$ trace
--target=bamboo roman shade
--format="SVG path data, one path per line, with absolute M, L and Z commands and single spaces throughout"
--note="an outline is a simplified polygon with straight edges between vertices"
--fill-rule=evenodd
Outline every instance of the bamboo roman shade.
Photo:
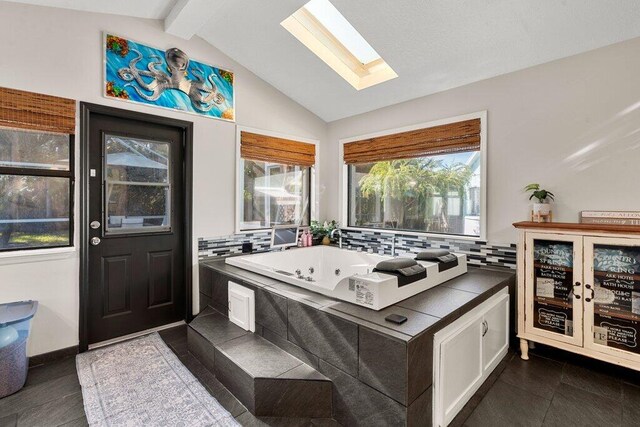
M 480 143 L 481 123 L 480 119 L 471 119 L 463 121 L 372 138 L 344 144 L 344 163 L 351 164 L 370 163 L 379 161 L 412 158 L 448 153 L 458 152 L 475 151 L 480 149 Z
M 75 100 L 0 87 L 0 126 L 59 133 L 75 134 L 75 125 L 76 105 Z
M 264 135 L 243 131 L 241 131 L 241 157 L 245 159 L 271 162 L 289 165 L 294 165 L 307 167 L 315 165 L 315 145 L 307 143 Z

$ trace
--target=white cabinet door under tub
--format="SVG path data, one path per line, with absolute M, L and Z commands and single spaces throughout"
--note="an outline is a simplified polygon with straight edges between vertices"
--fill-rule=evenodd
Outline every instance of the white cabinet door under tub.
M 506 354 L 508 349 L 509 319 L 509 289 L 505 288 L 474 309 L 435 334 L 434 339 L 434 359 L 433 426 L 440 427 L 447 426 L 478 389 Z

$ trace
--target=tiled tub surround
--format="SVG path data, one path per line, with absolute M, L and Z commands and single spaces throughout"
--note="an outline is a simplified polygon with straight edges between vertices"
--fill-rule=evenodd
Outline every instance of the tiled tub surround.
M 227 284 L 230 279 L 254 290 L 256 299 L 256 333 L 320 372 L 333 383 L 333 418 L 343 425 L 395 425 L 426 426 L 431 424 L 433 334 L 481 303 L 507 285 L 512 293 L 515 281 L 514 273 L 503 269 L 471 267 L 466 274 L 380 311 L 375 311 L 339 301 L 225 264 L 223 259 L 208 259 L 200 262 L 201 310 L 209 305 L 222 313 L 227 313 Z M 408 322 L 397 325 L 383 319 L 392 312 L 408 317 Z
M 480 240 L 476 241 L 450 238 L 403 234 L 387 233 L 380 231 L 371 231 L 349 230 L 343 229 L 343 248 L 354 250 L 368 251 L 374 253 L 390 255 L 400 255 L 408 252 L 417 253 L 426 248 L 440 248 L 467 255 L 469 265 L 488 266 L 516 269 L 516 244 L 494 245 Z M 248 242 L 253 243 L 253 252 L 262 252 L 270 250 L 270 231 L 258 231 L 249 233 L 244 233 L 212 238 L 198 238 L 199 254 L 199 259 L 238 254 L 242 252 L 242 244 Z
M 253 243 L 253 252 L 262 252 L 270 250 L 271 231 L 257 231 L 255 232 L 240 233 L 224 236 L 205 238 L 198 238 L 198 251 L 199 259 L 203 259 L 209 257 L 214 257 L 225 256 L 242 253 L 242 243 Z

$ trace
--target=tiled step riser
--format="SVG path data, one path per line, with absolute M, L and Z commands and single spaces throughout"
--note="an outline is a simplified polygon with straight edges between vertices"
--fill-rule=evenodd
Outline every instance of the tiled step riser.
M 189 352 L 204 366 L 214 375 L 215 370 L 215 361 L 214 357 L 215 353 L 215 347 L 208 341 L 192 328 L 188 326 L 187 331 L 187 347 Z
M 222 353 L 216 350 L 215 359 L 215 375 L 255 416 L 283 417 L 331 418 L 332 385 L 329 381 L 276 378 L 253 378 L 236 365 Z
M 261 396 L 260 400 L 256 401 L 256 414 L 275 417 L 287 417 L 332 418 L 332 385 L 330 381 L 299 380 L 265 379 L 257 379 L 255 384 L 256 396 Z
M 302 418 L 330 418 L 332 413 L 332 382 L 316 371 L 262 338 L 249 333 L 241 334 L 234 325 L 223 325 L 227 329 L 221 332 L 209 329 L 203 329 L 203 321 L 222 323 L 220 315 L 211 315 L 200 319 L 189 326 L 187 334 L 187 344 L 189 352 L 195 357 L 256 416 Z M 271 346 L 286 355 L 283 360 L 291 362 L 294 369 L 282 369 L 282 366 L 270 365 L 280 358 L 267 357 L 264 365 L 260 365 L 262 359 L 259 355 L 252 364 L 241 356 L 248 354 L 243 346 L 251 346 L 258 340 L 258 350 L 264 345 L 269 350 Z M 263 377 L 256 375 L 255 366 L 273 366 L 283 372 L 273 377 L 268 373 Z M 267 355 L 273 355 L 273 351 L 267 351 Z M 242 363 L 249 363 L 244 369 Z M 263 354 L 261 350 L 254 353 Z

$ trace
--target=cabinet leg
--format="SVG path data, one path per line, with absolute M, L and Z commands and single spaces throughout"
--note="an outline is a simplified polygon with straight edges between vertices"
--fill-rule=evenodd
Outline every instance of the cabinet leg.
M 535 350 L 536 348 L 536 343 L 532 341 L 529 341 L 528 344 L 529 349 L 531 350 Z
M 529 348 L 528 341 L 525 339 L 520 339 L 520 343 L 521 359 L 525 360 L 529 360 L 529 358 L 528 354 Z

